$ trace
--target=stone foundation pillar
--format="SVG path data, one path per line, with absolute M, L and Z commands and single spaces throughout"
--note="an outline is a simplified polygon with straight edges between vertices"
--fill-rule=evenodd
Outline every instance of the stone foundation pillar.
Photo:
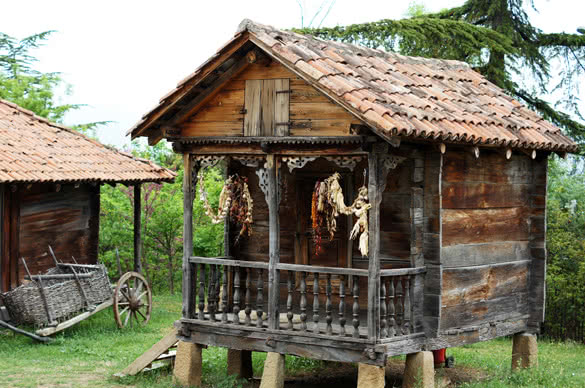
M 433 353 L 429 351 L 421 351 L 421 352 L 409 354 L 407 355 L 402 388 L 412 388 L 416 387 L 427 388 L 434 388 L 434 366 Z
M 538 356 L 537 339 L 535 334 L 521 333 L 514 335 L 513 340 L 512 363 L 512 370 L 515 370 L 519 368 L 523 368 L 536 367 L 538 364 Z
M 357 388 L 383 388 L 385 385 L 385 368 L 381 366 L 372 365 L 360 363 L 358 365 L 358 379 Z
M 186 387 L 197 386 L 197 387 L 201 386 L 202 370 L 202 346 L 188 342 L 179 341 L 177 350 L 173 375 L 174 384 Z
M 244 378 L 249 379 L 253 377 L 252 360 L 252 352 L 244 350 L 228 349 L 227 360 L 227 375 L 235 375 L 240 378 Z
M 267 357 L 264 365 L 264 369 L 260 386 L 260 388 L 284 388 L 285 366 L 285 356 L 281 354 L 275 353 L 267 353 Z

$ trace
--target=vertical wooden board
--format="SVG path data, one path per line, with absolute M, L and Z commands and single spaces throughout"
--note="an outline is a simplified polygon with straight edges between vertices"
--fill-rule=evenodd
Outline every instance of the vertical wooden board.
M 260 110 L 261 124 L 260 124 L 262 136 L 272 136 L 274 131 L 275 105 L 275 84 L 276 80 L 263 80 L 261 88 L 260 106 Z
M 261 136 L 261 100 L 262 80 L 246 80 L 245 85 L 245 103 L 244 101 L 246 112 L 244 118 L 244 136 Z
M 277 79 L 275 82 L 275 104 L 274 108 L 275 118 L 275 129 L 274 136 L 285 136 L 289 135 L 289 126 L 281 123 L 289 123 L 290 107 L 290 79 Z

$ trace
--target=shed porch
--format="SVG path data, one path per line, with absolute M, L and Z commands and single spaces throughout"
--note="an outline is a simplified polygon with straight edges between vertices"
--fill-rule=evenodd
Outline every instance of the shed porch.
M 276 352 L 335 361 L 356 362 L 384 365 L 387 356 L 419 351 L 425 342 L 423 330 L 423 300 L 425 268 L 422 261 L 423 154 L 408 146 L 389 151 L 389 144 L 355 135 L 352 139 L 304 140 L 291 151 L 278 142 L 272 143 L 265 138 L 250 147 L 253 151 L 244 155 L 241 145 L 223 146 L 185 145 L 185 236 L 191 236 L 193 199 L 199 170 L 224 161 L 227 175 L 238 174 L 247 178 L 254 203 L 254 230 L 252 236 L 238 238 L 238 232 L 226 222 L 224 237 L 224 257 L 209 258 L 189 256 L 185 259 L 183 317 L 180 322 L 181 336 L 187 341 L 244 350 Z M 337 172 L 341 174 L 346 203 L 351 203 L 360 186 L 366 184 L 371 207 L 369 214 L 369 256 L 364 258 L 348 236 L 354 221 L 352 216 L 339 216 L 335 238 L 323 242 L 318 254 L 310 231 L 311 194 L 316 181 Z M 192 252 L 192 242 L 185 238 L 185 252 Z

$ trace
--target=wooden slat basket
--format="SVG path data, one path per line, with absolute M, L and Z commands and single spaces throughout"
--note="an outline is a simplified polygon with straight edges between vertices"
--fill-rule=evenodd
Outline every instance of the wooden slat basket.
M 90 310 L 112 297 L 112 290 L 105 266 L 101 265 L 81 266 L 60 265 L 50 269 L 43 275 L 33 275 L 31 281 L 1 295 L 12 320 L 16 325 L 31 325 L 37 327 L 43 327 L 55 325 L 68 319 L 84 311 Z

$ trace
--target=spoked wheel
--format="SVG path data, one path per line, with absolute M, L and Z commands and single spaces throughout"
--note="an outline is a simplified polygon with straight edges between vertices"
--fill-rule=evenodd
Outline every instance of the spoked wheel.
M 127 272 L 119 280 L 113 296 L 113 307 L 115 320 L 119 328 L 123 328 L 129 325 L 146 325 L 150 319 L 152 307 L 152 295 L 151 290 L 147 282 L 143 276 L 136 272 Z

